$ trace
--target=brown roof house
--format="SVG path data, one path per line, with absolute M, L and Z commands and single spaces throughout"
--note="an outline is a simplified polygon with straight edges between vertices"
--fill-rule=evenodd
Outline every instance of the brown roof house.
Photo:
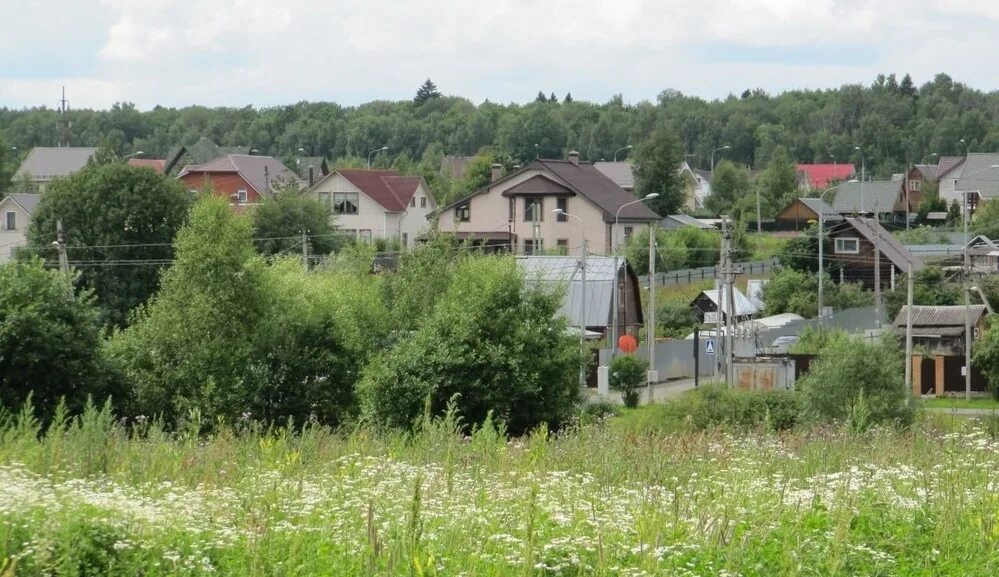
M 425 180 L 419 176 L 403 176 L 391 170 L 339 169 L 333 171 L 310 188 L 308 194 L 326 203 L 330 208 L 331 219 L 345 233 L 359 240 L 369 242 L 378 238 L 398 240 L 405 246 L 413 246 L 419 236 L 429 228 L 428 217 L 436 208 L 436 202 Z
M 890 287 L 896 275 L 922 269 L 924 264 L 906 248 L 889 232 L 877 222 L 870 218 L 845 217 L 842 222 L 831 225 L 825 232 L 826 246 L 832 248 L 826 254 L 830 264 L 828 269 L 834 278 L 842 282 L 861 283 L 868 289 L 874 289 L 876 262 L 880 261 L 880 280 L 882 288 Z M 880 259 L 876 256 L 880 253 Z
M 818 198 L 797 198 L 776 215 L 775 220 L 782 229 L 803 230 L 807 228 L 813 223 L 818 223 L 820 213 L 823 217 L 823 223 L 840 222 L 843 218 L 831 205 Z
M 16 181 L 26 178 L 30 179 L 36 186 L 39 192 L 43 192 L 47 186 L 54 178 L 67 176 L 84 167 L 95 154 L 97 148 L 89 147 L 36 147 L 31 150 L 14 175 L 12 180 Z
M 913 356 L 913 394 L 933 393 L 940 395 L 950 392 L 964 392 L 966 385 L 965 378 L 962 373 L 966 343 L 966 321 L 972 329 L 971 348 L 974 353 L 975 343 L 988 329 L 988 305 L 950 306 L 912 306 L 912 339 L 915 352 Z M 904 337 L 909 315 L 907 306 L 903 306 L 893 322 L 897 335 Z M 984 391 L 987 385 L 978 367 L 972 364 L 971 381 L 973 391 Z
M 540 159 L 506 176 L 502 176 L 498 167 L 494 171 L 492 182 L 479 190 L 440 209 L 436 214 L 440 230 L 498 250 L 512 250 L 524 254 L 535 254 L 549 250 L 564 253 L 579 253 L 585 238 L 590 254 L 612 254 L 615 216 L 619 215 L 619 226 L 616 232 L 618 246 L 638 228 L 659 220 L 660 216 L 606 175 L 592 163 L 579 161 L 578 153 L 570 152 L 567 160 Z M 558 209 L 568 214 L 555 214 Z
M 287 184 L 300 184 L 296 174 L 275 158 L 266 156 L 227 154 L 204 164 L 185 166 L 178 177 L 188 189 L 194 192 L 204 189 L 212 190 L 216 195 L 228 199 L 233 206 L 253 205 L 274 194 L 274 191 Z

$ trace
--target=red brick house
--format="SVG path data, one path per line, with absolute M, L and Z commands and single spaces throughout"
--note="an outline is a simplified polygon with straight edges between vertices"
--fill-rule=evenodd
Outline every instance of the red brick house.
M 189 190 L 196 192 L 203 189 L 210 189 L 217 196 L 227 199 L 234 206 L 254 205 L 267 197 L 272 196 L 275 189 L 290 183 L 301 183 L 295 173 L 287 168 L 277 159 L 267 156 L 228 154 L 201 165 L 186 166 L 178 177 Z

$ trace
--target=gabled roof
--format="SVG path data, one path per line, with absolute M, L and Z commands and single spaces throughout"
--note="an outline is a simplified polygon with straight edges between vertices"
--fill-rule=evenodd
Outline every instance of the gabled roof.
M 10 193 L 3 199 L 0 202 L 6 201 L 8 200 L 19 206 L 23 211 L 29 215 L 33 213 L 39 202 L 41 197 L 39 194 L 21 193 Z
M 522 195 L 563 196 L 575 196 L 575 192 L 566 186 L 543 174 L 538 174 L 510 188 L 503 191 L 502 195 L 506 197 Z
M 36 182 L 47 182 L 56 177 L 64 177 L 84 167 L 96 152 L 96 148 L 90 147 L 36 147 L 31 150 L 13 177 L 14 181 L 27 174 Z
M 660 222 L 669 220 L 683 226 L 709 230 L 716 230 L 716 227 L 711 224 L 685 214 L 676 214 L 674 215 L 669 215 L 663 218 Z
M 634 168 L 631 162 L 627 161 L 620 161 L 614 162 L 600 161 L 594 163 L 594 167 L 623 189 L 630 191 L 634 189 L 635 182 L 634 175 Z
M 818 216 L 822 215 L 824 220 L 841 220 L 841 215 L 830 205 L 820 198 L 799 198 L 798 200 Z
M 946 157 L 941 157 L 938 162 L 936 172 L 936 178 L 938 180 L 961 166 L 965 163 L 966 158 L 962 156 L 950 156 Z
M 329 174 L 329 167 L 326 158 L 321 156 L 304 156 L 295 158 L 295 169 L 300 179 L 304 181 L 308 182 L 310 176 L 309 171 L 309 166 L 313 167 L 312 179 L 317 180 Z
M 138 167 L 144 167 L 149 168 L 161 174 L 165 172 L 166 159 L 150 159 L 132 158 L 128 160 L 128 165 Z
M 864 182 L 846 182 L 841 184 L 834 194 L 832 205 L 835 211 L 840 214 L 892 213 L 901 192 L 902 181 L 866 181 Z
M 476 157 L 472 156 L 455 156 L 449 155 L 443 157 L 441 162 L 440 173 L 453 179 L 459 179 L 463 177 L 468 165 Z
M 907 249 L 889 232 L 873 219 L 869 218 L 861 218 L 847 217 L 837 227 L 849 226 L 872 244 L 876 243 L 882 255 L 903 272 L 908 271 L 910 266 L 913 271 L 917 271 L 923 268 L 923 262 Z
M 392 212 L 404 212 L 410 201 L 423 179 L 418 176 L 402 176 L 391 170 L 343 169 L 334 170 L 320 183 L 338 173 L 387 211 Z
M 999 248 L 993 241 L 984 235 L 977 235 L 969 241 L 966 246 L 970 248 L 983 247 L 994 249 Z
M 739 317 L 746 316 L 752 316 L 759 313 L 759 308 L 737 288 L 733 288 L 733 300 L 735 311 L 735 316 Z M 706 290 L 701 293 L 717 307 L 719 304 L 719 290 L 715 289 Z M 723 314 L 727 315 L 728 311 L 727 296 L 727 290 L 722 290 L 721 307 Z
M 987 307 L 983 305 L 970 305 L 966 307 L 962 305 L 952 306 L 912 306 L 912 326 L 918 327 L 965 327 L 966 318 L 970 318 L 970 324 L 975 327 L 987 311 Z M 903 305 L 895 319 L 894 323 L 896 327 L 905 327 L 907 323 L 908 309 L 907 305 Z
M 227 154 L 204 164 L 188 166 L 183 169 L 180 176 L 195 173 L 237 173 L 252 187 L 261 195 L 268 195 L 276 186 L 286 183 L 298 182 L 296 175 L 277 159 L 267 156 Z
M 833 181 L 845 180 L 849 178 L 855 173 L 855 169 L 853 165 L 848 163 L 844 164 L 798 164 L 797 171 L 803 174 L 812 189 L 821 189 L 825 188 Z
M 527 281 L 536 281 L 549 286 L 563 286 L 565 293 L 560 312 L 565 315 L 573 326 L 580 326 L 581 312 L 581 303 L 585 312 L 585 327 L 603 327 L 609 325 L 613 308 L 612 292 L 615 275 L 615 261 L 614 257 L 595 256 L 591 255 L 587 257 L 586 284 L 586 301 L 582 303 L 583 289 L 579 258 L 568 256 L 520 256 L 516 258 Z M 617 259 L 618 270 L 623 269 L 626 274 L 634 274 L 627 265 L 625 259 Z M 643 322 L 639 310 L 639 323 Z
M 978 191 L 983 199 L 988 200 L 999 196 L 999 157 L 999 153 L 970 153 L 959 170 L 951 174 L 957 178 L 955 191 Z
M 924 164 L 915 164 L 913 167 L 920 172 L 924 180 L 931 182 L 936 182 L 938 179 L 938 165 Z

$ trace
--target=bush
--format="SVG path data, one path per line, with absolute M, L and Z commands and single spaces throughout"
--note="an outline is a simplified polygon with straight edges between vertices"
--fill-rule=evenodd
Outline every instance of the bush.
M 610 388 L 621 392 L 625 406 L 631 408 L 637 407 L 639 402 L 639 387 L 646 381 L 648 366 L 648 360 L 632 355 L 622 355 L 614 358 L 609 366 Z
M 451 281 L 438 298 L 426 319 L 393 347 L 377 355 L 365 369 L 358 386 L 363 416 L 378 424 L 407 428 L 422 414 L 427 401 L 432 415 L 442 414 L 451 398 L 457 395 L 456 409 L 471 424 L 482 423 L 491 411 L 497 420 L 505 423 L 510 432 L 518 435 L 544 422 L 557 428 L 571 415 L 579 394 L 578 374 L 582 357 L 577 339 L 567 336 L 566 319 L 558 315 L 562 294 L 527 284 L 514 260 L 508 257 L 469 257 L 458 264 Z
M 801 398 L 795 391 L 746 391 L 708 385 L 685 393 L 665 403 L 645 407 L 634 416 L 628 414 L 627 419 L 633 427 L 645 432 L 673 432 L 687 430 L 708 430 L 723 428 L 743 430 L 763 428 L 776 431 L 792 429 L 798 422 L 801 411 Z
M 863 414 L 865 423 L 907 425 L 912 422 L 914 415 L 911 403 L 906 405 L 908 394 L 903 381 L 904 367 L 903 358 L 896 339 L 888 337 L 870 343 L 850 337 L 843 333 L 833 333 L 828 336 L 808 374 L 796 384 L 802 396 L 804 415 L 810 420 L 852 422 L 851 415 Z
M 688 303 L 678 301 L 670 301 L 661 306 L 657 312 L 658 336 L 677 339 L 682 339 L 689 335 L 699 323 L 695 309 Z

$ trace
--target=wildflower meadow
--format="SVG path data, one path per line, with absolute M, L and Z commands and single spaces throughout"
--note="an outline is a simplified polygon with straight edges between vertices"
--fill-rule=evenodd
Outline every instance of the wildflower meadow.
M 122 424 L 107 410 L 91 409 L 71 420 L 58 415 L 44 428 L 27 414 L 7 419 L 0 434 L 0 575 L 108 576 L 225 575 L 294 576 L 317 575 L 497 576 L 656 575 L 999 575 L 999 442 L 974 420 L 948 427 L 921 421 L 907 431 L 877 429 L 854 435 L 839 427 L 790 431 L 649 433 L 616 426 L 613 418 L 549 433 L 543 427 L 513 440 L 490 422 L 469 431 L 456 414 L 424 422 L 414 433 L 377 433 L 363 428 L 334 432 L 318 426 L 264 428 L 248 420 L 230 426 L 217 422 L 205 436 L 203 418 L 195 413 L 171 433 L 144 419 Z

